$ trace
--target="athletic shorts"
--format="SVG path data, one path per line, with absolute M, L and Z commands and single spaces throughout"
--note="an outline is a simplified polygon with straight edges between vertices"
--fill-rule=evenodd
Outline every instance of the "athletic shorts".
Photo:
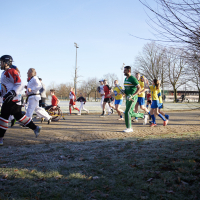
M 76 102 L 73 101 L 73 99 L 70 99 L 69 105 L 76 105 Z
M 159 100 L 153 100 L 151 106 L 151 108 L 158 108 L 159 106 Z
M 151 104 L 153 102 L 151 100 L 147 100 L 147 102 Z
M 163 103 L 159 103 L 158 108 L 161 109 L 163 108 Z
M 137 103 L 138 102 L 140 106 L 143 105 L 145 105 L 145 98 L 143 97 L 138 97 Z
M 104 98 L 104 102 L 109 103 L 111 103 L 111 99 L 109 98 Z
M 115 100 L 115 105 L 118 104 L 118 105 L 122 105 L 123 99 L 118 99 L 120 100 Z

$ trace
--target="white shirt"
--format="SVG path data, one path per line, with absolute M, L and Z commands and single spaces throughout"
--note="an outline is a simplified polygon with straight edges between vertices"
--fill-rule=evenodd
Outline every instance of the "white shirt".
M 21 105 L 21 99 L 24 87 L 24 86 L 19 75 L 18 71 L 13 68 L 9 68 L 8 70 L 2 72 L 1 79 L 1 95 L 3 96 L 11 90 L 14 90 L 16 94 L 12 101 L 18 103 L 16 104 Z
M 28 95 L 35 94 L 40 94 L 39 91 L 42 87 L 42 85 L 40 81 L 37 76 L 35 76 L 31 78 L 28 83 L 27 88 L 27 93 Z M 32 89 L 31 90 L 31 92 L 28 92 L 28 88 Z M 30 98 L 36 96 L 34 95 L 33 95 L 28 98 Z M 37 95 L 38 97 L 41 95 Z

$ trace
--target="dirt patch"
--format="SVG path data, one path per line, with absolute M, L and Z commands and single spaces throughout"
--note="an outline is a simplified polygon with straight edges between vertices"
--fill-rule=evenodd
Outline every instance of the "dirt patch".
M 162 135 L 172 133 L 176 133 L 193 132 L 200 131 L 200 115 L 199 111 L 187 111 L 183 112 L 172 112 L 168 113 L 170 116 L 170 120 L 168 126 L 163 127 L 161 118 L 157 117 L 157 127 L 149 127 L 149 125 L 142 126 L 143 120 L 141 120 L 137 123 L 132 123 L 134 131 L 133 133 L 125 133 L 121 132 L 125 129 L 124 121 L 117 121 L 118 117 L 116 113 L 110 116 L 106 116 L 105 118 L 100 118 L 98 114 L 92 114 L 79 116 L 75 115 L 69 116 L 65 116 L 66 120 L 61 120 L 58 122 L 53 122 L 49 125 L 45 122 L 41 124 L 39 119 L 34 119 L 35 124 L 42 126 L 42 130 L 40 135 L 37 139 L 31 129 L 22 128 L 17 124 L 13 127 L 8 129 L 6 134 L 4 138 L 4 146 L 26 145 L 29 144 L 43 144 L 63 142 L 78 142 L 95 140 L 102 139 L 109 139 L 133 137 L 144 137 L 148 135 Z

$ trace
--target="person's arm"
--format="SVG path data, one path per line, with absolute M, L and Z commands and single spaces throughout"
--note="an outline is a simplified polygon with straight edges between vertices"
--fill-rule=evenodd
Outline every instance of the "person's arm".
M 135 87 L 137 88 L 136 92 L 129 97 L 129 101 L 134 101 L 133 98 L 135 96 L 139 94 L 141 90 L 141 86 L 139 84 Z

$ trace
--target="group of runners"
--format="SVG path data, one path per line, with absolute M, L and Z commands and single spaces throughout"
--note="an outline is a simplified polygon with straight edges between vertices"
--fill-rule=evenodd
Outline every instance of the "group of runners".
M 45 111 L 51 107 L 56 108 L 59 102 L 58 98 L 55 95 L 55 90 L 51 88 L 50 93 L 52 97 L 51 105 L 44 108 L 39 106 L 39 102 L 41 99 L 40 89 L 42 88 L 41 80 L 36 75 L 36 71 L 34 68 L 30 68 L 27 73 L 27 84 L 25 87 L 21 80 L 19 69 L 13 65 L 13 58 L 9 55 L 5 55 L 0 58 L 1 70 L 3 70 L 1 77 L 1 96 L 3 99 L 3 103 L 1 108 L 0 123 L 0 145 L 3 145 L 3 139 L 7 129 L 8 129 L 8 122 L 10 118 L 13 121 L 19 121 L 20 125 L 24 127 L 27 127 L 33 130 L 36 137 L 40 134 L 42 126 L 36 126 L 32 119 L 34 111 L 40 119 L 41 117 L 41 122 L 46 121 L 50 124 L 52 119 L 52 117 Z M 156 116 L 158 115 L 163 121 L 163 125 L 166 126 L 168 122 L 169 116 L 164 113 L 160 110 L 162 107 L 162 99 L 159 80 L 155 79 L 153 80 L 152 85 L 149 86 L 148 80 L 143 76 L 141 76 L 138 72 L 135 77 L 131 75 L 131 66 L 124 66 L 124 74 L 126 77 L 124 81 L 124 89 L 119 85 L 118 80 L 113 81 L 115 86 L 112 90 L 107 83 L 106 79 L 98 81 L 101 83 L 98 89 L 101 96 L 101 101 L 102 113 L 99 117 L 105 117 L 107 108 L 108 115 L 112 114 L 115 109 L 119 116 L 118 120 L 125 120 L 126 128 L 123 132 L 133 132 L 131 121 L 133 117 L 136 118 L 132 121 L 136 121 L 140 118 L 144 119 L 143 124 L 147 124 L 148 114 L 152 119 L 150 126 L 156 126 Z M 71 115 L 72 108 L 77 110 L 81 116 L 81 110 L 85 110 L 88 114 L 89 112 L 84 106 L 86 100 L 81 93 L 77 100 L 74 92 L 74 88 L 71 88 L 69 99 L 70 97 L 69 108 L 69 115 Z M 22 95 L 25 88 L 27 97 L 25 107 L 26 113 L 22 112 Z M 126 99 L 126 108 L 124 112 L 121 108 L 124 96 Z M 149 89 L 151 94 L 147 94 L 147 106 L 145 106 L 145 91 Z M 138 112 L 138 105 L 146 113 L 144 114 Z M 77 101 L 81 102 L 80 108 L 75 107 Z M 150 112 L 148 109 L 149 103 L 151 106 Z M 10 124 L 14 126 L 14 123 Z
M 168 124 L 169 116 L 161 111 L 162 105 L 163 105 L 160 86 L 160 81 L 155 78 L 150 86 L 148 80 L 144 76 L 140 76 L 137 72 L 135 77 L 131 75 L 131 66 L 124 66 L 124 74 L 126 77 L 124 81 L 124 89 L 118 85 L 118 80 L 114 81 L 115 86 L 112 91 L 107 84 L 107 80 L 101 80 L 100 83 L 99 91 L 102 97 L 101 106 L 102 104 L 102 113 L 99 117 L 105 117 L 105 110 L 106 104 L 109 112 L 109 108 L 115 109 L 120 117 L 118 120 L 125 120 L 126 128 L 123 132 L 133 132 L 131 121 L 138 122 L 138 118 L 144 119 L 143 125 L 147 124 L 148 117 L 153 120 L 149 122 L 151 127 L 156 126 L 156 116 L 158 115 L 163 121 L 163 126 L 166 126 Z M 120 107 L 123 101 L 123 97 L 127 98 L 126 99 L 126 108 L 124 112 Z M 115 99 L 115 108 L 111 104 L 111 96 L 114 95 Z M 147 104 L 145 107 L 145 91 L 147 91 Z M 146 113 L 138 113 L 138 107 L 145 112 Z M 148 109 L 149 105 L 151 105 L 150 112 Z M 136 118 L 133 121 L 132 118 Z M 122 117 L 124 113 L 124 118 Z

